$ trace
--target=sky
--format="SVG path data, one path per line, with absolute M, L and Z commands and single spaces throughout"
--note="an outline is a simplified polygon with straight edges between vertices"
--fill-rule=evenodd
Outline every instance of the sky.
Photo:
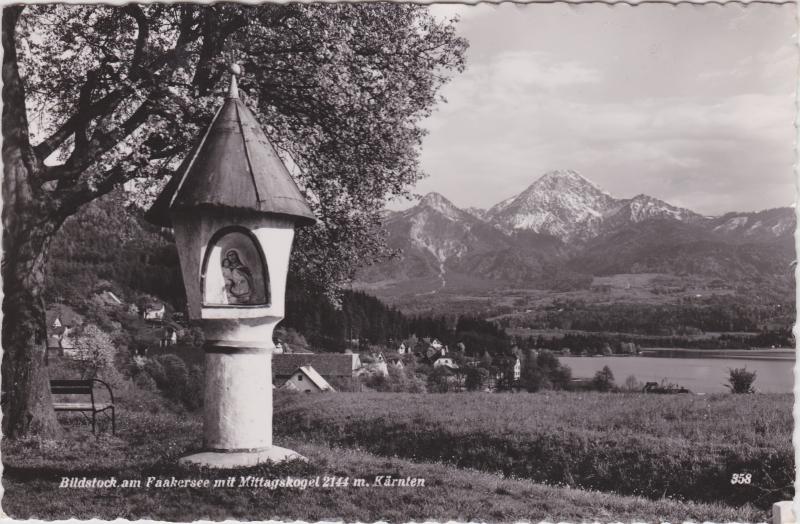
M 643 193 L 707 215 L 792 205 L 794 201 L 794 98 L 798 57 L 795 45 L 796 7 L 789 5 L 627 5 L 503 4 L 499 6 L 444 4 L 430 7 L 436 17 L 460 16 L 458 33 L 469 41 L 466 72 L 456 76 L 441 92 L 447 100 L 422 125 L 430 132 L 423 144 L 421 164 L 428 176 L 413 189 L 418 194 L 438 191 L 459 206 L 486 208 L 523 190 L 546 171 L 572 168 L 617 198 L 627 198 Z M 409 202 L 394 202 L 391 209 L 407 208 Z

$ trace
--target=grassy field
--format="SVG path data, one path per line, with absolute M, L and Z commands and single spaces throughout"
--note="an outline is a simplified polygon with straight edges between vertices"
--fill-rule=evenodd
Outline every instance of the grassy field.
M 201 429 L 199 416 L 155 410 L 152 403 L 121 405 L 118 436 L 103 434 L 94 439 L 85 425 L 68 425 L 65 439 L 58 442 L 31 440 L 17 442 L 3 441 L 3 510 L 15 519 L 118 518 L 179 521 L 236 519 L 247 520 L 273 519 L 314 521 L 325 520 L 402 522 L 416 520 L 509 522 L 522 520 L 579 521 L 589 519 L 603 521 L 727 521 L 754 522 L 768 519 L 767 512 L 750 506 L 734 508 L 718 504 L 699 504 L 666 499 L 654 501 L 643 498 L 558 487 L 437 463 L 421 463 L 395 457 L 382 457 L 357 449 L 314 443 L 300 437 L 281 437 L 276 443 L 299 451 L 309 459 L 308 463 L 296 461 L 224 473 L 178 466 L 175 459 L 200 447 Z M 58 488 L 63 476 L 128 479 L 163 478 L 222 478 L 232 475 L 250 475 L 272 479 L 334 476 L 366 479 L 371 484 L 377 475 L 407 476 L 425 479 L 425 487 L 355 487 L 292 489 L 240 488 L 190 488 L 70 489 Z
M 17 519 L 115 518 L 152 519 L 185 522 L 201 519 L 218 520 L 229 519 L 252 520 L 270 519 L 316 521 L 323 520 L 407 522 L 413 520 L 508 522 L 523 520 L 575 521 L 723 521 L 756 522 L 769 518 L 767 513 L 752 507 L 732 508 L 717 504 L 697 504 L 665 499 L 659 501 L 551 486 L 435 463 L 417 463 L 398 458 L 381 457 L 357 450 L 310 443 L 297 439 L 279 439 L 278 444 L 297 450 L 309 459 L 308 463 L 296 461 L 276 466 L 270 465 L 225 473 L 177 466 L 175 458 L 198 447 L 199 418 L 123 411 L 119 437 L 86 438 L 87 427 L 70 427 L 67 440 L 56 443 L 33 440 L 15 443 L 3 442 L 3 511 Z M 272 479 L 311 478 L 328 475 L 366 479 L 370 484 L 378 474 L 425 479 L 425 487 L 356 487 L 292 489 L 241 488 L 59 489 L 62 476 L 128 479 L 163 478 L 223 478 L 231 475 L 250 475 Z
M 289 395 L 280 398 L 275 415 L 275 430 L 287 435 L 308 437 L 333 445 L 356 446 L 380 455 L 405 457 L 418 461 L 436 461 L 548 483 L 658 498 L 669 496 L 683 500 L 726 503 L 734 506 L 749 503 L 766 509 L 773 501 L 791 498 L 794 467 L 792 445 L 792 395 L 771 395 L 647 396 L 639 394 L 563 393 L 533 394 L 461 394 L 439 395 L 390 394 L 345 394 L 314 396 Z M 751 473 L 751 485 L 730 484 L 734 473 Z

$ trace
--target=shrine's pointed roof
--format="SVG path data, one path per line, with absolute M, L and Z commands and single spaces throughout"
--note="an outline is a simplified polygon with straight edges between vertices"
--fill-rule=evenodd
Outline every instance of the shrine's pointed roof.
M 176 173 L 166 186 L 146 215 L 151 222 L 164 226 L 171 225 L 170 211 L 188 210 L 200 208 L 241 210 L 264 214 L 285 215 L 303 225 L 313 224 L 316 220 L 305 199 L 253 114 L 238 97 L 235 76 L 232 76 L 230 92 L 201 139 L 190 152 Z

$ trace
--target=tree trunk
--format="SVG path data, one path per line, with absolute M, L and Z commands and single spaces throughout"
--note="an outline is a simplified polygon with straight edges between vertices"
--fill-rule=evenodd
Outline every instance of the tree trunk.
M 31 233 L 35 240 L 15 246 L 3 246 L 15 248 L 14 256 L 5 249 L 2 272 L 4 293 L 2 334 L 3 346 L 2 371 L 3 407 L 3 432 L 7 438 L 17 438 L 34 434 L 48 438 L 60 436 L 61 429 L 56 419 L 49 387 L 47 369 L 44 364 L 47 349 L 45 309 L 42 295 L 44 288 L 44 245 L 40 231 Z
M 45 279 L 44 274 L 47 246 L 58 225 L 57 219 L 48 213 L 48 196 L 41 190 L 39 176 L 43 163 L 37 158 L 29 142 L 24 90 L 17 67 L 14 31 L 22 6 L 3 8 L 2 25 L 3 65 L 2 159 L 4 166 L 2 189 L 3 256 L 2 265 L 3 292 L 2 357 L 3 431 L 7 438 L 17 438 L 33 434 L 48 437 L 58 436 L 61 430 L 54 413 L 44 360 L 46 352 L 46 322 L 43 296 Z

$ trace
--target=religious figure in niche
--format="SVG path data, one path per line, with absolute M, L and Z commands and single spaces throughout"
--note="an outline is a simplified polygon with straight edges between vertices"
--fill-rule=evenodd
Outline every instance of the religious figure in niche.
M 222 263 L 222 271 L 225 282 L 225 292 L 229 304 L 250 304 L 254 303 L 253 296 L 254 289 L 252 272 L 247 266 L 242 263 L 239 253 L 236 249 L 229 249 L 226 253 L 225 258 Z

